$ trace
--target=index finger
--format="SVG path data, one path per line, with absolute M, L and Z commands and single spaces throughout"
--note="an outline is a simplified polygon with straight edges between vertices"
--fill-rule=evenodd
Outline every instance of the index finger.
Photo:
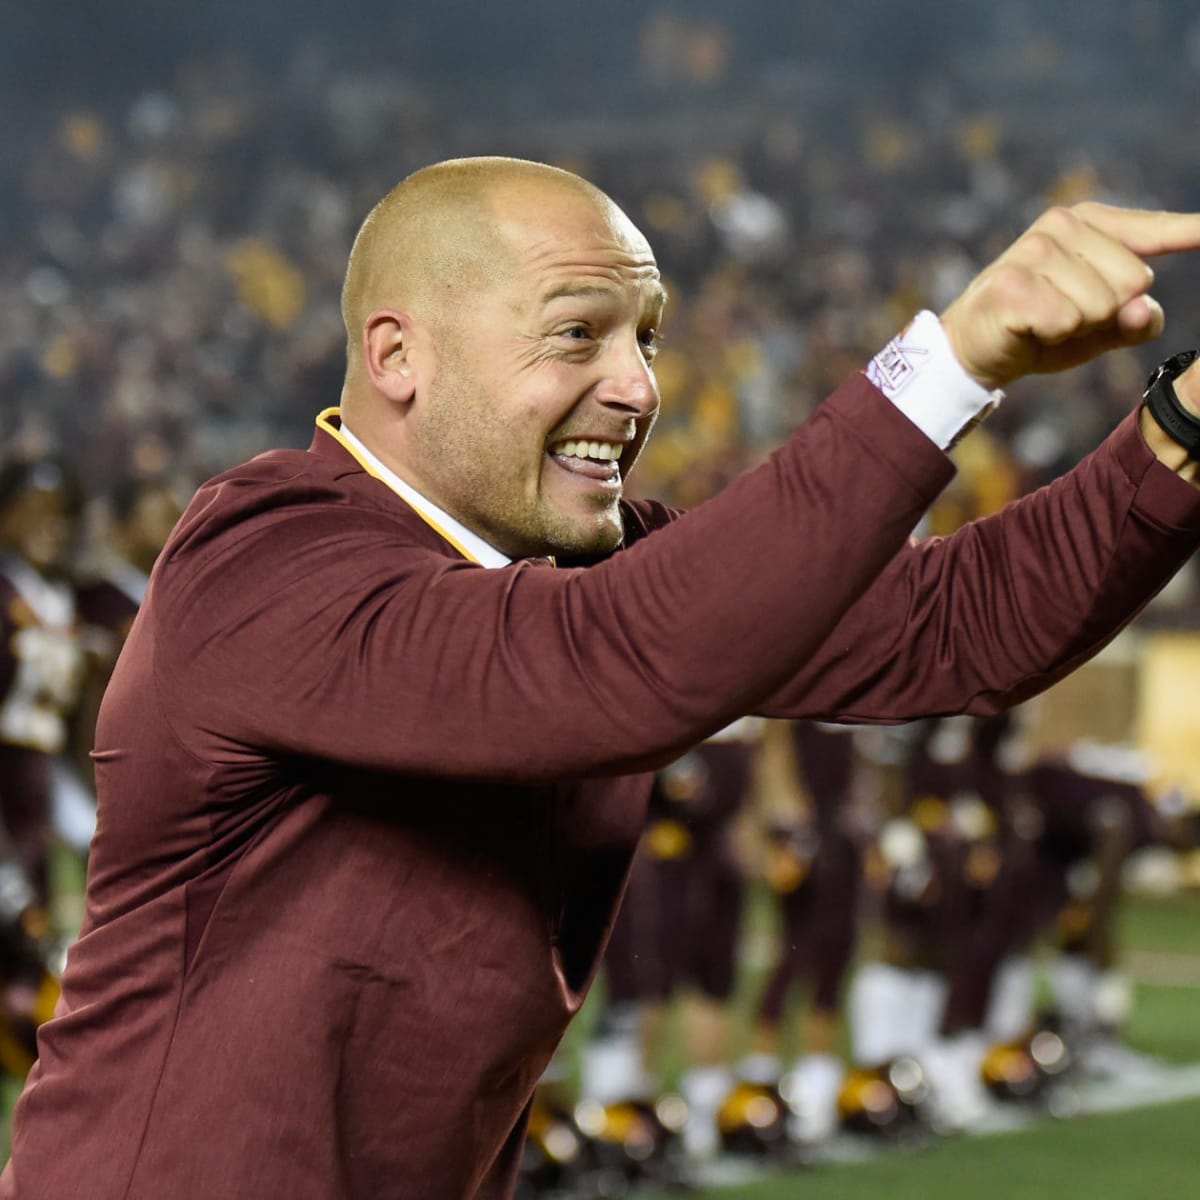
M 1083 202 L 1073 207 L 1076 214 L 1090 225 L 1121 243 L 1138 255 L 1153 256 L 1189 250 L 1200 249 L 1200 213 L 1186 213 L 1126 208 L 1094 202 Z

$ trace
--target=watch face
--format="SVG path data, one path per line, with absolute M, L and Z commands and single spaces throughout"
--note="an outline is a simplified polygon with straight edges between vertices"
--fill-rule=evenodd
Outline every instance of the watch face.
M 1156 367 L 1147 381 L 1147 390 L 1162 379 L 1173 380 L 1179 376 L 1197 357 L 1198 351 L 1193 349 L 1178 353 L 1165 360 Z
M 1193 349 L 1182 352 L 1169 359 L 1163 366 L 1168 372 L 1171 379 L 1177 378 L 1197 357 L 1197 351 Z

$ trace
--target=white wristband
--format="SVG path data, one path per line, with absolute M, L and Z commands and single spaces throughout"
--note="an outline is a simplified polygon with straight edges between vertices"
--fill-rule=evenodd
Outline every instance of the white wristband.
M 951 448 L 1002 401 L 1004 393 L 998 390 L 990 392 L 970 377 L 958 361 L 937 316 L 929 310 L 922 310 L 907 327 L 881 350 L 866 368 L 866 377 L 928 437 L 944 451 Z

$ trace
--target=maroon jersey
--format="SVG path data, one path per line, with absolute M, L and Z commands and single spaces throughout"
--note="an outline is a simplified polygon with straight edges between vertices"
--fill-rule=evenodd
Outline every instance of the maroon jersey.
M 803 976 L 812 982 L 812 1006 L 820 1012 L 835 1013 L 857 935 L 862 861 L 867 833 L 854 810 L 852 799 L 856 765 L 855 740 L 849 729 L 800 721 L 791 723 L 790 736 L 798 770 L 812 804 L 812 812 L 804 821 L 772 827 L 768 832 L 770 863 L 767 879 L 778 892 L 783 927 L 777 943 L 777 960 L 763 991 L 759 1007 L 759 1019 L 771 1026 L 780 1025 L 793 984 Z
M 711 999 L 727 1000 L 736 978 L 736 955 L 744 889 L 743 874 L 732 844 L 732 823 L 748 795 L 761 721 L 744 717 L 658 773 L 650 797 L 647 827 L 626 898 L 615 925 L 606 960 L 609 999 L 614 1002 L 666 999 L 683 985 L 694 984 Z
M 723 835 L 747 798 L 751 780 L 760 722 L 746 717 L 698 746 L 658 773 L 651 795 L 649 811 L 649 837 L 653 836 L 656 821 L 680 826 L 686 842 L 674 853 L 668 848 L 662 857 L 680 857 L 694 849 L 696 842 L 706 842 Z
M 1073 864 L 1089 857 L 1094 851 L 1098 833 L 1106 822 L 1118 823 L 1127 852 L 1168 841 L 1166 823 L 1145 790 L 1146 772 L 1138 770 L 1132 755 L 1100 748 L 1078 747 L 1070 754 L 1041 759 L 1028 775 L 1028 793 L 1038 807 L 1043 821 L 1038 847 L 1040 858 L 1065 870 Z
M 118 649 L 128 634 L 144 596 L 146 579 L 135 569 L 124 564 L 117 564 L 119 569 L 83 580 L 76 589 L 76 600 L 79 618 L 82 624 L 92 629 L 103 631 L 110 636 Z
M 107 693 L 97 734 L 98 829 L 90 857 L 86 920 L 69 960 L 58 1014 L 39 1031 L 40 1055 L 14 1116 L 13 1155 L 0 1183 L 5 1200 L 205 1200 L 229 1196 L 285 1196 L 292 1200 L 496 1200 L 511 1193 L 528 1101 L 554 1047 L 590 985 L 644 816 L 647 776 L 741 713 L 889 718 L 1018 700 L 1100 645 L 1196 548 L 1200 496 L 1152 458 L 1131 420 L 1080 469 L 1010 512 L 934 544 L 908 545 L 906 535 L 952 472 L 948 460 L 861 376 L 855 376 L 768 462 L 680 520 L 656 504 L 626 505 L 627 548 L 588 568 L 486 570 L 470 563 L 324 430 L 308 452 L 272 452 L 205 485 L 165 547 Z
M 812 800 L 818 823 L 823 827 L 835 819 L 849 801 L 855 773 L 855 749 L 852 731 L 842 727 L 824 726 L 811 722 L 794 722 L 790 727 L 791 739 L 799 771 Z

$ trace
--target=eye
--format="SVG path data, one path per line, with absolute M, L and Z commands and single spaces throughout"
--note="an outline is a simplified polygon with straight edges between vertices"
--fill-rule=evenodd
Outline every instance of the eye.
M 592 335 L 590 329 L 584 325 L 575 325 L 565 328 L 559 335 L 569 340 L 580 341 L 590 340 Z
M 643 350 L 643 354 L 648 361 L 654 358 L 662 344 L 662 336 L 656 327 L 649 327 L 639 332 L 638 338 Z

